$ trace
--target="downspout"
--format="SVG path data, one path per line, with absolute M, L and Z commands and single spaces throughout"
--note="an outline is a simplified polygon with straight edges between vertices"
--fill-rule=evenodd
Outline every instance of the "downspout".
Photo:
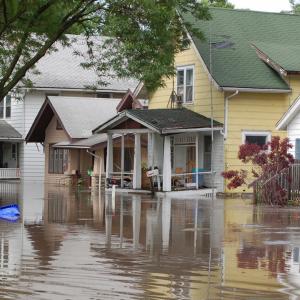
M 225 141 L 227 139 L 228 131 L 228 103 L 230 99 L 238 95 L 239 94 L 239 90 L 236 90 L 234 93 L 226 97 L 225 96 L 225 101 L 224 118 L 224 127 L 222 131 L 221 129 L 221 133 L 223 136 Z

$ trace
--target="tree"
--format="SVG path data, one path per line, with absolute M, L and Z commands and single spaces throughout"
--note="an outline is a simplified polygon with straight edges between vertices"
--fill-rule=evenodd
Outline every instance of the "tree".
M 244 144 L 239 147 L 238 157 L 244 165 L 248 164 L 251 169 L 251 172 L 245 169 L 239 170 L 230 170 L 222 173 L 222 176 L 230 182 L 226 185 L 230 189 L 234 189 L 246 185 L 258 178 L 263 182 L 268 182 L 273 177 L 281 173 L 282 171 L 287 169 L 294 161 L 293 155 L 288 152 L 292 147 L 288 138 L 282 140 L 276 135 L 272 140 L 262 147 L 256 144 Z M 275 183 L 276 194 L 280 195 L 272 200 L 282 203 L 282 199 L 287 199 L 287 191 L 279 184 Z
M 208 6 L 212 7 L 216 7 L 227 8 L 234 9 L 234 5 L 226 0 L 205 0 L 205 2 L 206 2 Z
M 290 2 L 292 9 L 292 13 L 296 14 L 300 14 L 300 5 L 299 1 L 291 0 L 288 1 Z
M 150 91 L 163 84 L 163 76 L 170 76 L 174 74 L 173 64 L 175 54 L 187 45 L 186 28 L 201 36 L 201 32 L 193 28 L 192 24 L 186 23 L 182 21 L 178 12 L 193 14 L 194 18 L 206 19 L 210 18 L 207 6 L 195 0 L 168 0 L 150 1 L 140 0 L 136 1 L 124 0 L 70 0 L 66 1 L 56 0 L 3 0 L 0 4 L 0 100 L 20 83 L 29 86 L 33 84 L 28 77 L 28 71 L 37 72 L 35 65 L 45 54 L 55 50 L 58 44 L 68 47 L 72 42 L 66 33 L 80 33 L 85 35 L 88 48 L 86 60 L 82 67 L 96 69 L 99 74 L 112 71 L 117 76 L 131 76 L 145 82 L 146 86 Z M 101 45 L 95 41 L 95 37 L 104 34 L 108 36 Z M 81 52 L 75 55 L 83 55 Z

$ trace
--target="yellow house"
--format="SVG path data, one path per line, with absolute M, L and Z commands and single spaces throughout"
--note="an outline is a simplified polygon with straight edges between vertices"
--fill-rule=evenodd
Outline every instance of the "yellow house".
M 224 142 L 222 154 L 219 149 L 213 149 L 223 160 L 223 170 L 238 169 L 244 167 L 237 158 L 239 145 L 246 142 L 251 143 L 264 144 L 274 136 L 286 137 L 286 131 L 276 130 L 276 123 L 298 97 L 300 93 L 300 16 L 285 14 L 215 8 L 211 10 L 212 19 L 208 21 L 197 21 L 187 14 L 181 15 L 184 20 L 192 24 L 204 33 L 205 39 L 201 40 L 194 35 L 190 34 L 191 43 L 189 48 L 176 55 L 175 60 L 176 76 L 172 78 L 166 78 L 164 88 L 160 88 L 150 95 L 149 109 L 168 108 L 179 105 L 224 124 L 221 132 Z M 170 97 L 173 90 L 177 93 L 177 100 L 173 104 Z

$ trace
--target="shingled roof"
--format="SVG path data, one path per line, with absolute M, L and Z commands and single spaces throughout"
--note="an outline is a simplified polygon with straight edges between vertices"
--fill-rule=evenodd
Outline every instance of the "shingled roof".
M 256 47 L 269 56 L 279 65 L 284 69 L 288 71 L 300 71 L 300 16 L 281 13 L 271 13 L 243 10 L 239 10 L 216 8 L 210 10 L 212 17 L 211 21 L 195 20 L 190 14 L 182 14 L 183 19 L 193 24 L 203 32 L 205 36 L 205 40 L 201 40 L 193 35 L 191 37 L 208 70 L 210 70 L 211 75 L 220 87 L 262 89 L 289 90 L 289 86 L 281 76 L 262 60 L 258 56 Z M 211 65 L 210 62 L 210 47 L 211 49 Z
M 98 127 L 93 131 L 94 133 L 107 132 L 107 130 L 112 129 L 116 126 L 129 119 L 133 120 L 141 124 L 146 128 L 148 128 L 161 134 L 175 133 L 181 130 L 202 129 L 209 129 L 211 125 L 211 119 L 185 108 L 179 109 L 160 109 L 138 110 L 126 110 L 121 113 Z M 220 129 L 224 125 L 216 121 L 213 121 L 213 126 Z
M 22 140 L 22 135 L 8 123 L 6 121 L 2 120 L 0 120 L 0 139 L 1 141 L 6 140 Z

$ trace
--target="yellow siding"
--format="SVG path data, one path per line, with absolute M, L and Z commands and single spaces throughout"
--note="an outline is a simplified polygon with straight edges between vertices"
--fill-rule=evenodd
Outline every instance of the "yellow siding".
M 292 92 L 288 94 L 245 93 L 242 93 L 229 100 L 228 113 L 228 137 L 225 143 L 225 170 L 246 168 L 237 158 L 238 149 L 242 142 L 242 131 L 270 131 L 273 136 L 277 135 L 282 137 L 286 137 L 286 131 L 275 131 L 276 124 L 289 107 L 300 95 L 300 75 L 294 75 L 286 78 L 287 81 L 292 88 Z M 194 103 L 184 106 L 207 117 L 211 116 L 210 109 L 211 89 L 209 77 L 198 55 L 195 51 L 193 47 L 178 54 L 175 60 L 175 66 L 194 65 L 195 70 Z M 173 83 L 173 78 L 165 79 L 166 87 L 160 88 L 150 96 L 149 109 L 161 108 L 167 108 L 167 106 L 172 89 Z M 213 109 L 213 118 L 224 123 L 224 102 L 225 94 L 221 92 L 213 85 L 212 89 Z M 233 192 L 250 191 L 246 189 L 234 190 Z M 176 77 L 175 79 L 175 89 L 176 87 Z
M 228 111 L 228 137 L 225 143 L 225 170 L 245 168 L 245 165 L 240 162 L 237 157 L 239 147 L 242 143 L 242 131 L 270 131 L 272 136 L 277 136 L 286 137 L 286 131 L 275 131 L 276 124 L 288 107 L 288 103 L 287 99 L 289 95 L 284 94 L 242 93 L 229 100 Z M 234 190 L 235 192 L 248 191 L 247 189 Z
M 194 65 L 195 74 L 194 75 L 194 103 L 185 105 L 185 107 L 210 118 L 211 114 L 211 95 L 210 91 L 211 89 L 208 74 L 204 68 L 202 63 L 199 58 L 192 46 L 191 48 L 180 53 L 176 57 L 176 67 L 188 65 Z M 173 83 L 173 77 L 165 80 L 166 85 L 164 88 L 160 88 L 150 96 L 149 109 L 161 108 L 167 108 L 167 106 L 172 89 Z M 214 113 L 214 119 L 223 122 L 224 118 L 224 94 L 218 91 L 214 85 L 212 88 L 212 96 L 214 107 L 213 111 Z M 176 89 L 176 77 L 174 80 Z

